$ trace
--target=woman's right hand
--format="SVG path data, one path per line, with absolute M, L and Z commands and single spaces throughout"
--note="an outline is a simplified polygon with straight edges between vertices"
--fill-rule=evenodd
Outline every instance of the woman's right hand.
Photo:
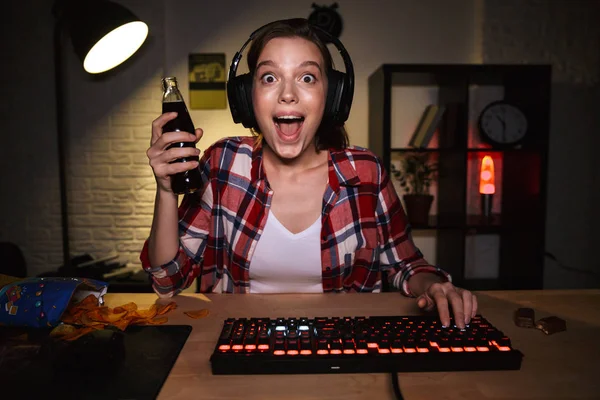
M 170 176 L 184 171 L 193 169 L 198 167 L 198 161 L 169 163 L 177 159 L 185 157 L 198 157 L 201 151 L 193 147 L 176 147 L 167 149 L 170 144 L 182 142 L 192 142 L 197 143 L 203 135 L 202 129 L 198 128 L 192 133 L 180 131 L 176 132 L 168 132 L 162 133 L 162 129 L 165 124 L 176 117 L 178 113 L 173 112 L 163 114 L 152 122 L 152 135 L 149 149 L 147 151 L 150 166 L 152 167 L 159 190 L 172 193 Z

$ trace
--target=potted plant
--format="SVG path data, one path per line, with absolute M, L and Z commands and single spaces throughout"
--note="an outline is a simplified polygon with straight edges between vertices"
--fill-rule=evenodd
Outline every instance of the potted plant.
M 431 185 L 437 177 L 438 168 L 438 164 L 430 160 L 431 153 L 425 152 L 419 153 L 406 153 L 401 162 L 400 171 L 392 164 L 392 174 L 398 181 L 405 193 L 403 197 L 404 202 L 408 219 L 411 225 L 427 225 L 429 222 L 429 215 L 433 198 L 430 192 Z

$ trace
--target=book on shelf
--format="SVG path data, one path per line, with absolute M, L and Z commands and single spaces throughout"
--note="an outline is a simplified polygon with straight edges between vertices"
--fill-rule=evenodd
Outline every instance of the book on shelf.
M 431 104 L 426 107 L 417 127 L 410 140 L 409 145 L 416 148 L 426 148 L 431 140 L 434 133 L 437 129 L 440 121 L 445 111 L 446 107 L 442 105 Z

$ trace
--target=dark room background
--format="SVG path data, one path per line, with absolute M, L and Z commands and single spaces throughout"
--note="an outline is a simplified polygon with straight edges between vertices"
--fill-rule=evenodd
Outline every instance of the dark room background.
M 356 76 L 355 102 L 347 125 L 352 144 L 369 147 L 367 77 L 383 63 L 484 63 L 551 64 L 552 68 L 551 122 L 548 165 L 546 249 L 567 266 L 600 272 L 598 234 L 593 234 L 600 222 L 600 165 L 597 154 L 600 148 L 600 87 L 600 1 L 587 0 L 338 0 L 338 10 L 345 24 L 340 38 L 354 60 Z M 214 2 L 175 0 L 115 0 L 130 9 L 149 25 L 151 35 L 140 53 L 105 79 L 93 79 L 82 70 L 68 42 L 65 47 L 68 136 L 67 174 L 70 245 L 73 254 L 89 253 L 99 258 L 113 254 L 132 267 L 139 266 L 138 256 L 151 224 L 155 185 L 145 152 L 149 144 L 151 121 L 160 114 L 161 76 L 177 75 L 187 99 L 187 62 L 189 53 L 226 53 L 226 64 L 256 27 L 275 19 L 310 15 L 313 1 L 229 0 Z M 2 153 L 0 169 L 1 205 L 0 240 L 17 243 L 24 253 L 30 276 L 55 269 L 63 263 L 62 254 L 52 38 L 54 26 L 51 0 L 8 1 L 1 26 L 2 82 Z M 228 110 L 191 111 L 195 124 L 205 130 L 205 146 L 224 136 L 249 134 L 240 126 L 233 124 Z M 598 278 L 561 268 L 555 260 L 546 259 L 544 282 L 545 288 L 599 287 Z M 433 238 L 417 234 L 416 239 L 427 257 L 435 260 Z

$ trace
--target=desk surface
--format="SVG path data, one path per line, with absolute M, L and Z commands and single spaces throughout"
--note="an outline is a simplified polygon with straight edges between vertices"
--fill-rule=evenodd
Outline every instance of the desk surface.
M 493 291 L 477 293 L 480 313 L 512 339 L 512 346 L 525 354 L 520 371 L 455 372 L 449 373 L 400 373 L 400 386 L 406 400 L 429 399 L 474 399 L 481 400 L 521 399 L 551 400 L 564 399 L 600 399 L 600 290 L 549 290 L 545 291 Z M 395 293 L 381 294 L 241 295 L 215 295 L 187 294 L 174 297 L 179 307 L 168 314 L 170 324 L 187 324 L 193 326 L 193 330 L 160 394 L 159 399 L 234 399 L 242 397 L 246 399 L 394 399 L 389 374 L 267 375 L 237 376 L 212 376 L 209 360 L 224 320 L 229 317 L 270 317 L 384 315 L 404 315 L 419 314 L 414 301 Z M 517 328 L 512 321 L 513 311 L 519 307 L 533 307 L 537 318 L 554 315 L 567 320 L 567 331 L 548 336 L 538 330 Z M 107 294 L 106 304 L 113 307 L 133 300 L 141 307 L 148 306 L 158 300 L 155 294 Z M 183 311 L 209 308 L 210 314 L 207 318 L 196 320 L 188 318 Z

